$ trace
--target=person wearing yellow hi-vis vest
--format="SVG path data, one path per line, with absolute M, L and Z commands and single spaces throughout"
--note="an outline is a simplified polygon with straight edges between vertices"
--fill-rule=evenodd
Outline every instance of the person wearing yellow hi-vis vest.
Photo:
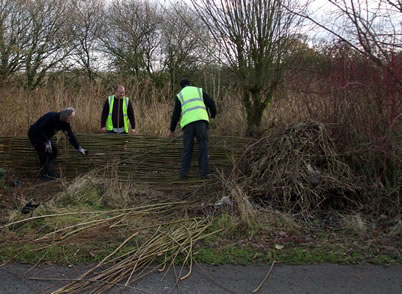
M 180 119 L 180 125 L 183 131 L 183 147 L 180 175 L 180 179 L 183 180 L 187 179 L 191 164 L 193 153 L 194 138 L 197 138 L 198 148 L 198 161 L 201 180 L 209 178 L 208 163 L 208 130 L 209 118 L 208 111 L 209 109 L 211 118 L 216 117 L 216 107 L 215 103 L 205 92 L 202 88 L 191 86 L 189 79 L 183 79 L 179 82 L 182 89 L 178 94 L 177 93 L 174 111 L 172 117 L 168 137 L 172 138 L 178 122 Z
M 136 132 L 135 127 L 135 120 L 133 108 L 131 102 L 128 97 L 125 97 L 125 90 L 124 86 L 120 85 L 116 85 L 114 88 L 115 94 L 107 98 L 104 104 L 101 117 L 101 131 L 105 133 L 119 133 L 127 134 L 129 133 L 133 134 Z M 130 129 L 130 123 L 131 125 L 131 132 Z

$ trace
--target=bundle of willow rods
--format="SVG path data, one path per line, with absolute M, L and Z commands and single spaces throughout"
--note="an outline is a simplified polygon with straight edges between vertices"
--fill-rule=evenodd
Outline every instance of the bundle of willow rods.
M 188 203 L 182 202 L 167 202 L 126 209 L 116 209 L 107 211 L 71 212 L 36 216 L 22 219 L 0 226 L 0 230 L 9 230 L 18 229 L 23 224 L 55 218 L 57 222 L 57 226 L 54 231 L 44 232 L 35 240 L 41 247 L 35 250 L 40 250 L 62 244 L 67 245 L 68 238 L 78 237 L 87 231 L 98 231 L 111 230 L 124 226 L 128 229 L 125 235 L 125 240 L 116 247 L 113 251 L 94 267 L 73 281 L 52 293 L 103 293 L 115 286 L 121 286 L 125 287 L 154 271 L 167 272 L 175 264 L 178 257 L 182 258 L 182 268 L 178 281 L 186 278 L 191 275 L 193 263 L 194 245 L 200 240 L 219 232 L 220 230 L 209 232 L 210 223 L 208 218 L 185 218 L 181 217 L 168 220 L 164 217 L 157 218 L 157 216 L 163 215 L 170 209 L 179 209 Z M 150 215 L 154 221 L 146 226 L 133 226 L 137 218 L 145 215 Z M 59 219 L 70 215 L 74 216 L 74 223 L 68 222 L 64 225 Z M 142 238 L 135 238 L 143 232 Z M 184 266 L 188 269 L 182 274 Z M 123 247 L 126 252 L 121 254 Z
M 94 169 L 103 169 L 116 172 L 122 181 L 126 180 L 148 184 L 160 185 L 177 181 L 181 158 L 182 146 L 182 139 L 179 137 L 172 140 L 165 138 L 151 136 L 105 135 L 92 134 L 86 135 L 76 135 L 81 146 L 89 151 L 88 155 L 83 157 L 72 147 L 63 135 L 59 133 L 54 139 L 59 149 L 59 155 L 56 162 L 58 171 L 64 177 L 71 178 Z M 0 157 L 1 167 L 12 170 L 15 174 L 31 177 L 39 175 L 39 160 L 27 137 L 0 137 Z M 231 169 L 233 159 L 238 158 L 244 147 L 251 140 L 237 137 L 219 137 L 209 136 L 209 150 L 211 170 L 224 170 Z M 194 157 L 190 177 L 198 178 L 197 144 L 195 144 Z
M 120 286 L 124 287 L 142 278 L 152 272 L 158 270 L 161 272 L 170 269 L 175 263 L 178 256 L 182 255 L 184 259 L 182 266 L 188 265 L 188 271 L 184 274 L 181 273 L 180 281 L 191 275 L 193 262 L 193 247 L 196 242 L 218 232 L 206 233 L 210 225 L 207 220 L 201 220 L 193 219 L 176 226 L 158 226 L 153 236 L 137 248 L 118 257 L 112 257 L 122 248 L 127 244 L 136 236 L 138 232 L 136 232 L 129 237 L 110 254 L 106 257 L 96 266 L 91 269 L 69 284 L 53 292 L 54 294 L 59 293 L 81 293 L 85 292 L 94 293 L 104 293 L 114 286 Z M 95 271 L 108 264 L 113 264 L 109 267 L 107 267 L 100 272 Z M 162 261 L 155 265 L 162 257 Z

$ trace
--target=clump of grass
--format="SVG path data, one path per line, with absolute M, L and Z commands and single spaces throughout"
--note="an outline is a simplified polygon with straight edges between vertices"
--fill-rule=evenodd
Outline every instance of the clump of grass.
M 280 230 L 290 232 L 297 232 L 301 230 L 302 230 L 302 226 L 297 222 L 296 217 L 289 213 L 286 213 L 275 210 L 267 213 L 266 219 L 268 219 L 268 223 L 269 224 L 264 227 L 271 228 L 274 230 Z
M 228 214 L 224 213 L 219 216 L 215 217 L 214 221 L 213 219 L 213 224 L 212 228 L 217 230 L 220 229 L 222 230 L 221 234 L 224 234 L 230 231 L 233 226 L 234 225 L 232 216 Z
M 66 190 L 59 194 L 59 196 L 53 201 L 54 205 L 63 207 L 74 206 L 83 206 L 102 207 L 102 197 L 100 189 L 101 181 L 100 179 L 93 176 L 93 173 L 90 173 L 80 177 L 76 177 L 66 188 Z
M 238 185 L 234 185 L 231 190 L 232 199 L 233 199 L 235 204 L 237 207 L 241 222 L 245 225 L 250 228 L 255 227 L 256 223 L 256 214 L 254 208 L 250 202 L 249 198 L 245 193 L 242 188 Z
M 402 222 L 400 219 L 393 227 L 390 231 L 389 234 L 390 236 L 394 236 L 394 237 L 398 236 L 402 236 Z
M 343 229 L 350 233 L 356 234 L 359 235 L 365 235 L 368 230 L 368 225 L 367 221 L 363 219 L 361 215 L 357 214 L 353 214 L 351 215 L 347 215 L 343 217 L 342 225 Z
M 133 195 L 137 192 L 137 188 L 130 181 L 122 182 L 120 179 L 115 167 L 112 163 L 111 166 L 102 171 L 95 169 L 79 177 L 76 177 L 70 184 L 66 185 L 66 190 L 59 194 L 53 202 L 53 205 L 62 207 L 71 206 L 86 206 L 100 209 L 103 208 L 128 208 L 133 202 Z

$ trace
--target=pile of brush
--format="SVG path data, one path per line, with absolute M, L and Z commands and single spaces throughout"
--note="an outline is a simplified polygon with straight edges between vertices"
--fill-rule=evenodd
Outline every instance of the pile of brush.
M 232 180 L 236 182 L 251 200 L 265 206 L 270 206 L 287 211 L 297 211 L 308 212 L 318 208 L 344 207 L 357 202 L 359 195 L 359 188 L 357 184 L 357 179 L 353 174 L 347 164 L 342 162 L 341 157 L 337 154 L 335 146 L 324 125 L 316 122 L 309 121 L 295 124 L 274 134 L 262 138 L 248 147 L 235 166 L 232 175 Z

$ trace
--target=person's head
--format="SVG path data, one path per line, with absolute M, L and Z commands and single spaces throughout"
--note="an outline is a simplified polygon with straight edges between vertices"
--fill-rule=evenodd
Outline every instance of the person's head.
M 185 78 L 181 80 L 180 83 L 181 88 L 183 88 L 190 85 L 190 81 L 187 79 Z
M 125 95 L 125 89 L 123 85 L 119 84 L 117 85 L 115 85 L 114 88 L 115 93 L 115 97 L 119 99 L 123 98 Z
M 65 122 L 70 123 L 73 118 L 75 115 L 75 109 L 71 107 L 69 107 L 62 109 L 60 112 L 60 120 Z

